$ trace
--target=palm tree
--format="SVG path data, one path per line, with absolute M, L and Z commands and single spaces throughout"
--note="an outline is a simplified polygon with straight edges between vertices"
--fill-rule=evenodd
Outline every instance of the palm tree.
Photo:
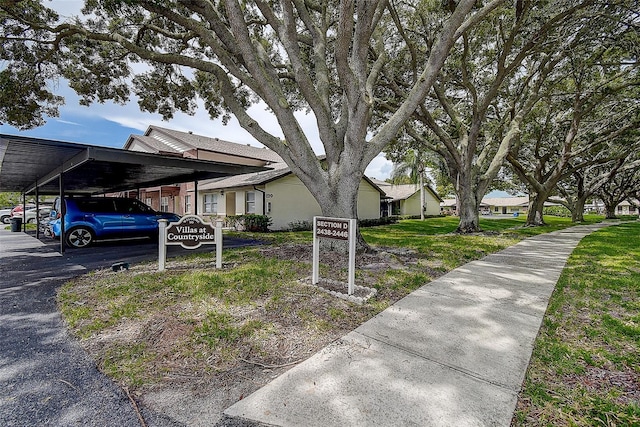
M 427 157 L 423 152 L 417 151 L 414 149 L 409 149 L 405 153 L 401 162 L 394 164 L 394 168 L 392 174 L 392 183 L 399 183 L 408 176 L 411 183 L 415 185 L 419 185 L 420 191 L 420 219 L 424 221 L 425 201 L 424 185 L 427 165 Z

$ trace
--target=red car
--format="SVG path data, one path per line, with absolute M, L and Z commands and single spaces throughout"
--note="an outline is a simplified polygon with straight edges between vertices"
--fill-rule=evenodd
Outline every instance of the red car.
M 11 210 L 11 217 L 18 216 L 22 213 L 24 209 L 22 204 L 20 204 L 16 206 Z M 35 205 L 33 204 L 27 204 L 26 206 L 28 210 L 29 209 L 35 208 Z

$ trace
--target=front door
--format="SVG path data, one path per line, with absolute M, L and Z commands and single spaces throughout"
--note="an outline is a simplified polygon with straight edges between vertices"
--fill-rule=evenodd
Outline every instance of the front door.
M 225 193 L 226 201 L 225 199 L 226 209 L 226 216 L 235 216 L 236 214 L 236 193 L 234 192 L 227 192 Z

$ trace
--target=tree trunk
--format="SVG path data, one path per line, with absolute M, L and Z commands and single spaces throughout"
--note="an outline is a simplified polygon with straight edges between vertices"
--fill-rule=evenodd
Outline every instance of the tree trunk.
M 574 206 L 574 210 L 572 212 L 572 222 L 583 222 L 584 220 L 584 207 L 586 200 L 586 198 L 578 197 Z
M 546 194 L 544 195 L 537 193 L 530 200 L 526 222 L 525 226 L 542 226 L 547 224 L 544 222 L 543 215 L 544 203 L 547 198 Z
M 615 212 L 616 205 L 611 204 L 606 204 L 605 207 L 605 218 L 608 219 L 617 219 Z
M 460 220 L 456 233 L 471 233 L 480 231 L 479 224 L 479 214 L 478 203 L 475 192 L 470 182 L 462 179 L 463 174 L 460 174 L 461 178 L 458 183 L 458 212 Z
M 334 183 L 326 186 L 323 183 L 315 182 L 311 185 L 307 185 L 311 193 L 318 202 L 321 208 L 322 215 L 327 217 L 353 219 L 358 219 L 357 203 L 360 183 L 363 177 L 353 174 L 340 180 L 335 177 L 343 175 L 338 172 L 329 178 L 329 182 Z M 372 251 L 371 247 L 365 241 L 358 227 L 356 239 L 357 239 L 356 246 L 358 252 L 368 252 Z M 332 241 L 331 248 L 341 250 L 348 250 L 348 245 L 338 241 Z

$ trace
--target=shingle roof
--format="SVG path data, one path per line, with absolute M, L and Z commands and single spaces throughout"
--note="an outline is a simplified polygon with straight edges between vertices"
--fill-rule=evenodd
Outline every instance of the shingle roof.
M 272 162 L 282 162 L 282 158 L 275 152 L 266 148 L 255 147 L 248 144 L 240 144 L 215 138 L 155 126 L 150 126 L 146 132 L 145 136 L 151 137 L 163 143 L 162 135 L 165 135 L 172 139 L 176 140 L 192 149 L 199 149 L 231 155 L 256 159 Z
M 198 186 L 198 190 L 218 190 L 230 188 L 236 188 L 263 184 L 271 181 L 291 173 L 290 168 L 284 163 L 276 163 L 269 166 L 273 168 L 272 170 L 262 172 L 239 175 L 215 179 Z
M 403 200 L 407 199 L 419 191 L 419 186 L 412 184 L 407 184 L 405 185 L 390 185 L 381 187 L 386 194 L 395 201 L 399 200 Z
M 129 139 L 125 148 L 129 147 L 133 141 L 143 144 L 150 148 L 153 152 L 160 153 L 170 153 L 181 154 L 181 152 L 167 145 L 160 141 L 155 138 L 150 137 L 141 135 L 134 135 L 132 134 Z
M 268 165 L 272 169 L 268 171 L 232 176 L 211 180 L 198 186 L 198 190 L 221 190 L 231 188 L 237 188 L 258 185 L 262 185 L 275 180 L 292 173 L 289 167 L 284 162 Z M 363 179 L 368 182 L 377 190 L 384 195 L 384 190 L 379 187 L 377 183 L 363 175 Z
M 383 181 L 376 179 L 372 179 L 370 180 L 384 191 L 386 195 L 394 201 L 403 200 L 407 199 L 417 192 L 419 192 L 419 184 L 404 184 L 396 185 Z M 438 200 L 443 201 L 434 190 L 429 186 L 425 184 L 425 189 L 429 192 Z

